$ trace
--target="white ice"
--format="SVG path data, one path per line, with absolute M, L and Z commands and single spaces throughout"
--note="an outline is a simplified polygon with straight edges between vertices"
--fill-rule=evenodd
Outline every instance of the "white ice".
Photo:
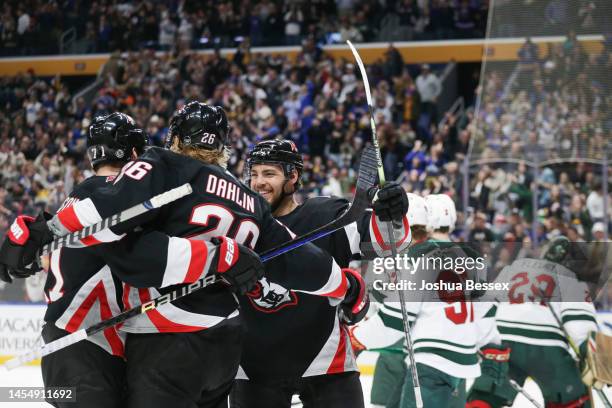
M 0 371 L 0 386 L 4 387 L 13 386 L 42 386 L 42 380 L 40 367 L 32 366 L 18 368 L 10 371 Z M 47 408 L 51 405 L 42 402 L 34 403 L 14 403 L 0 402 L 1 408 Z M 529 379 L 525 386 L 526 391 L 542 404 L 542 396 L 536 384 Z M 372 376 L 362 376 L 362 383 L 365 395 L 365 400 L 368 401 L 372 380 Z M 519 395 L 516 400 L 512 408 L 533 408 L 533 405 L 528 402 L 525 398 Z M 609 388 L 606 393 L 612 400 L 612 393 Z M 604 407 L 601 402 L 597 401 L 596 408 Z

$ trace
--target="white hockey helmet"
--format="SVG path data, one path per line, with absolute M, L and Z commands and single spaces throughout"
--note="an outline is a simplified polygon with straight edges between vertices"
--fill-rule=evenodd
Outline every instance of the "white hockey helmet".
M 457 214 L 454 201 L 448 195 L 444 194 L 439 194 L 438 199 L 441 204 L 442 212 L 439 221 L 439 227 L 448 227 L 450 231 L 454 230 L 457 219 Z
M 455 206 L 453 200 L 446 194 L 427 195 L 426 199 L 428 214 L 428 220 L 429 222 L 428 227 L 433 231 L 437 230 L 443 227 L 448 227 L 450 232 L 454 229 L 457 218 Z
M 428 217 L 427 206 L 426 202 L 424 198 L 416 194 L 412 193 L 407 193 L 408 198 L 409 202 L 408 215 L 409 226 L 419 225 L 428 226 Z
M 439 219 L 441 212 L 439 201 L 437 195 L 429 195 L 425 197 L 428 223 L 427 226 L 429 230 L 433 231 L 439 228 Z

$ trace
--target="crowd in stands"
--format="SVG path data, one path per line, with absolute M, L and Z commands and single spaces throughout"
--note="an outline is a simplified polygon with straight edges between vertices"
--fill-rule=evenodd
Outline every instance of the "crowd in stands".
M 6 0 L 0 8 L 0 49 L 3 55 L 28 55 L 65 53 L 69 52 L 88 53 L 137 50 L 144 47 L 161 50 L 232 47 L 248 36 L 252 46 L 287 45 L 298 45 L 308 38 L 323 44 L 351 40 L 355 42 L 466 38 L 484 37 L 489 0 L 400 0 L 383 2 L 378 0 L 284 0 L 201 1 L 197 0 L 133 1 L 102 0 L 94 1 L 75 0 L 67 2 L 34 0 L 26 1 Z M 77 41 L 65 49 L 60 49 L 60 41 L 63 33 L 73 28 Z
M 529 163 L 550 158 L 599 158 L 602 151 L 601 139 L 610 141 L 610 76 L 596 74 L 610 71 L 611 50 L 588 56 L 571 38 L 542 61 L 518 63 L 521 71 L 507 95 L 503 92 L 509 77 L 502 72 L 490 72 L 479 94 L 483 109 L 457 114 L 437 112 L 435 103 L 441 87 L 436 71 L 427 65 L 414 70 L 404 64 L 400 53 L 390 45 L 383 59 L 368 67 L 385 170 L 388 179 L 399 179 L 406 190 L 421 194 L 446 193 L 454 199 L 461 214 L 455 236 L 461 239 L 543 244 L 560 233 L 576 240 L 601 239 L 605 227 L 603 190 L 600 166 L 583 162 L 563 167 L 552 165 L 541 168 L 536 178 Z M 153 145 L 163 145 L 172 113 L 190 99 L 224 106 L 233 125 L 231 171 L 241 176 L 247 151 L 258 141 L 279 137 L 294 140 L 307 159 L 303 176 L 305 195 L 351 195 L 360 150 L 370 139 L 369 117 L 362 80 L 352 61 L 330 58 L 312 41 L 307 41 L 295 60 L 253 53 L 243 44 L 231 58 L 185 50 L 158 56 L 151 50 L 112 55 L 102 74 L 104 84 L 90 104 L 81 98 L 72 103 L 72 94 L 61 80 L 39 78 L 29 72 L 0 80 L 0 235 L 17 214 L 55 211 L 75 184 L 92 174 L 85 156 L 85 135 L 93 117 L 119 110 L 132 115 L 149 134 Z M 462 166 L 474 138 L 475 159 L 526 158 L 522 163 L 479 165 L 467 185 L 469 209 L 463 207 L 464 180 Z M 532 230 L 534 212 L 537 216 L 537 230 Z M 569 148 L 564 147 L 566 135 L 570 138 Z M 536 212 L 533 194 L 537 185 Z M 534 88 L 520 85 L 534 83 Z

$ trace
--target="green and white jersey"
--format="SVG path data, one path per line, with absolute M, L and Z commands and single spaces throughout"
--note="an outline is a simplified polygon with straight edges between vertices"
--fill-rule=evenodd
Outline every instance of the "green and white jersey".
M 585 283 L 577 280 L 574 273 L 563 266 L 543 259 L 520 259 L 503 269 L 496 281 L 511 283 L 507 298 L 499 303 L 496 315 L 496 321 L 502 340 L 542 346 L 569 348 L 565 335 L 548 306 L 540 301 L 542 294 L 551 299 L 550 304 L 555 313 L 562 321 L 565 329 L 577 346 L 587 338 L 589 332 L 597 330 L 596 316 L 594 307 L 590 300 L 588 288 Z
M 460 292 L 441 290 L 437 291 L 438 296 L 432 298 L 432 291 L 416 291 L 410 293 L 410 302 L 405 303 L 412 328 L 412 336 L 416 361 L 458 378 L 475 378 L 481 375 L 477 353 L 479 346 L 478 331 L 475 321 L 474 304 L 469 301 L 451 301 L 464 298 L 456 295 Z M 408 257 L 425 258 L 434 256 L 451 257 L 471 257 L 455 244 L 449 242 L 429 241 L 410 248 L 407 253 Z M 399 303 L 383 303 L 378 312 L 380 319 L 385 326 L 400 332 L 403 330 L 401 310 Z M 445 281 L 461 281 L 453 270 L 419 270 L 410 278 L 404 274 L 401 278 L 415 280 L 418 289 L 422 280 L 435 282 L 441 279 Z

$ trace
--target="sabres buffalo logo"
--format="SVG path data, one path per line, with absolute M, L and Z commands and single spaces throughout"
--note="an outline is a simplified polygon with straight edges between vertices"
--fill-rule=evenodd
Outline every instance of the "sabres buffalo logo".
M 265 313 L 270 313 L 275 312 L 283 308 L 293 306 L 298 303 L 297 295 L 293 292 L 275 283 L 269 282 L 263 277 L 257 284 L 256 288 L 247 293 L 248 298 L 253 307 L 258 310 Z

